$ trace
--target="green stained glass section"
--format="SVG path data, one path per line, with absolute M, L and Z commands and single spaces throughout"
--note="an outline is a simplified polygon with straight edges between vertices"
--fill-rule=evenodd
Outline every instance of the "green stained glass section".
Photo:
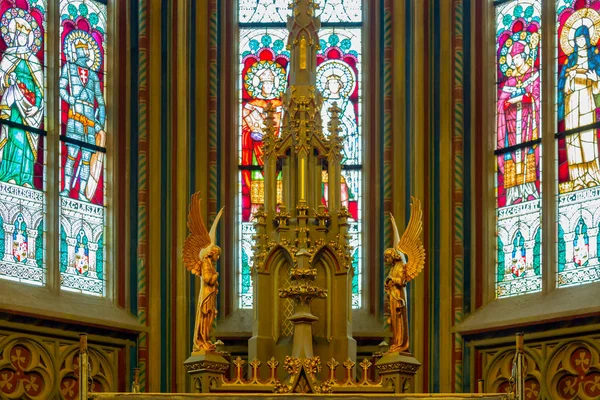
M 561 225 L 559 223 L 558 228 L 558 269 L 559 273 L 563 272 L 565 268 L 566 262 L 566 243 L 564 237 L 564 231 Z
M 600 243 L 598 232 L 599 225 L 597 221 L 600 216 L 600 192 L 598 198 L 584 199 L 580 198 L 581 192 L 569 196 L 559 195 L 559 209 L 558 254 L 559 260 L 557 282 L 558 287 L 565 287 L 600 281 L 600 264 L 598 256 L 598 247 Z
M 63 226 L 61 224 L 60 233 L 60 265 L 59 269 L 61 273 L 66 272 L 68 263 L 68 252 L 67 237 L 66 232 Z
M 498 235 L 497 240 L 497 282 L 499 283 L 503 281 L 505 276 L 505 262 L 504 245 L 502 240 Z
M 104 242 L 103 235 L 101 235 L 99 240 L 98 243 L 98 249 L 96 253 L 96 270 L 98 277 L 98 279 L 104 279 Z
M 5 233 L 4 229 L 0 229 L 0 255 L 3 259 L 5 252 L 6 245 L 5 247 Z M 3 220 L 1 216 L 0 217 L 0 227 L 3 227 Z
M 36 240 L 35 249 L 35 257 L 37 265 L 41 268 L 43 267 L 44 251 L 43 243 L 44 227 L 44 222 L 43 220 L 38 224 L 37 233 L 37 238 L 40 240 Z

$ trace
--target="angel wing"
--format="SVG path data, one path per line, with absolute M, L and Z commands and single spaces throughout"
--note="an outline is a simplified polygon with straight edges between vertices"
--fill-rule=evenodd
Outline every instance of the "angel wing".
M 399 236 L 396 224 L 392 216 L 392 223 L 394 232 L 395 249 L 404 255 L 408 258 L 405 269 L 407 282 L 415 278 L 423 269 L 425 262 L 425 250 L 420 238 L 423 222 L 422 210 L 420 201 L 416 198 L 411 196 L 412 203 L 411 206 L 411 214 L 408 225 L 401 238 Z
M 201 202 L 200 193 L 198 192 L 192 195 L 189 209 L 187 225 L 190 231 L 189 235 L 185 240 L 182 252 L 183 261 L 187 270 L 196 273 L 198 263 L 200 260 L 200 252 L 205 248 L 211 245 L 211 238 L 202 218 L 201 209 Z

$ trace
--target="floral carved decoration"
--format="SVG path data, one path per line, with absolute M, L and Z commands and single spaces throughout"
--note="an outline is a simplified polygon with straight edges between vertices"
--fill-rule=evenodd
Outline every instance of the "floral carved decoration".
M 588 400 L 600 398 L 600 365 L 598 349 L 588 343 L 582 342 L 574 342 L 559 349 L 554 355 L 549 363 L 547 376 L 550 381 L 549 386 L 553 398 L 569 400 L 576 399 Z
M 5 397 L 9 399 L 46 399 L 53 385 L 53 375 L 49 372 L 53 369 L 51 360 L 47 352 L 38 344 L 28 340 L 16 340 L 7 344 L 2 351 L 0 361 L 0 397 Z
M 484 380 L 486 384 L 486 392 L 493 393 L 507 393 L 511 391 L 511 383 L 510 379 L 512 375 L 512 369 L 515 352 L 511 350 L 498 355 L 494 359 L 487 370 Z M 526 352 L 525 357 L 526 374 L 524 388 L 525 400 L 534 400 L 541 399 L 541 372 L 536 361 L 532 355 Z

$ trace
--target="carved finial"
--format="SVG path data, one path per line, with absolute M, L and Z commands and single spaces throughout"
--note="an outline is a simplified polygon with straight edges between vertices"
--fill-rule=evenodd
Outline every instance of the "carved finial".
M 329 369 L 329 381 L 331 382 L 335 382 L 335 371 L 338 366 L 339 366 L 339 362 L 338 362 L 332 357 L 327 363 L 327 365 Z
M 242 368 L 245 363 L 245 362 L 239 355 L 234 361 L 234 365 L 238 368 Z
M 253 369 L 257 369 L 261 364 L 261 362 L 256 358 L 254 358 L 249 364 Z
M 355 362 L 354 362 L 349 358 L 348 357 L 346 361 L 344 361 L 343 365 L 347 370 L 351 370 L 355 366 Z
M 279 364 L 279 362 L 273 357 L 271 357 L 271 358 L 267 363 L 268 366 L 272 369 L 276 369 Z
M 347 358 L 347 359 L 343 364 L 346 370 L 346 385 L 351 385 L 352 383 L 352 369 L 354 368 L 355 364 L 350 358 Z
M 261 364 L 261 362 L 256 358 L 254 358 L 249 364 L 252 368 L 252 382 L 254 383 L 258 383 L 258 379 L 259 375 L 258 373 L 258 369 Z
M 233 362 L 236 368 L 236 373 L 235 382 L 240 383 L 244 382 L 243 381 L 243 376 L 242 372 L 243 366 L 245 362 L 239 355 Z
M 366 383 L 368 378 L 368 371 L 372 364 L 367 358 L 364 358 L 360 365 L 362 369 L 362 383 Z

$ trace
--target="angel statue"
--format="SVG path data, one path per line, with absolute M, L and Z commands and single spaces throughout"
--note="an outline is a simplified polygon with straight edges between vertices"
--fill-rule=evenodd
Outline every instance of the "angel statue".
M 390 315 L 388 322 L 391 326 L 392 334 L 390 347 L 388 352 L 407 352 L 409 345 L 406 288 L 407 283 L 417 277 L 423 269 L 425 260 L 425 251 L 420 236 L 422 229 L 422 211 L 420 201 L 412 196 L 411 215 L 407 228 L 400 239 L 394 216 L 390 214 L 391 221 L 394 232 L 394 248 L 387 248 L 384 253 L 384 262 L 392 267 L 385 281 L 385 291 L 389 295 Z
M 215 267 L 215 263 L 219 258 L 221 250 L 216 244 L 216 228 L 224 209 L 219 210 L 209 232 L 206 227 L 202 218 L 200 192 L 192 195 L 188 216 L 188 226 L 190 233 L 184 242 L 182 254 L 186 269 L 201 278 L 201 286 L 197 305 L 193 344 L 193 352 L 210 351 L 214 350 L 215 346 L 210 340 L 210 332 L 217 313 L 218 273 Z

